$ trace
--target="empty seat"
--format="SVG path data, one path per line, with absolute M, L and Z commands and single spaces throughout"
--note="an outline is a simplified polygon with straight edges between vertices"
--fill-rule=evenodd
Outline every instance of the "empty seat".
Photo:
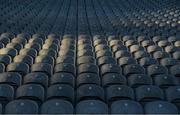
M 97 73 L 98 75 L 99 71 L 98 67 L 94 64 L 86 63 L 88 64 L 82 64 L 78 66 L 78 73 L 77 71 L 78 74 L 85 73 Z
M 33 57 L 34 59 L 37 55 L 37 51 L 35 49 L 31 48 L 23 48 L 25 49 L 21 49 L 19 53 L 21 55 L 28 55 Z
M 109 35 L 107 39 L 109 40 L 107 41 L 117 40 L 121 39 L 120 38 L 114 35 Z
M 151 85 L 142 85 L 144 86 L 140 86 L 135 89 L 136 95 L 136 100 L 142 102 L 146 102 L 156 100 L 163 100 L 164 98 L 164 94 L 162 90 L 162 89 L 159 88 L 159 87 Z
M 53 50 L 57 52 L 59 48 L 59 46 L 58 45 L 54 43 L 51 43 L 47 44 L 47 43 L 42 46 L 43 51 L 44 49 L 47 50 L 48 49 L 49 50 Z
M 75 69 L 74 65 L 67 63 L 60 63 L 56 65 L 55 64 L 54 72 L 56 73 L 61 72 L 65 72 L 70 73 L 74 75 L 75 75 Z
M 116 101 L 112 103 L 110 108 L 111 114 L 143 114 L 143 109 L 141 105 L 137 102 L 130 100 L 120 100 Z
M 41 85 L 37 84 L 26 84 L 24 85 L 23 85 L 17 88 L 16 93 L 16 98 L 19 99 L 30 99 L 34 100 L 38 102 L 43 102 L 44 100 L 45 93 L 44 89 Z
M 147 47 L 147 52 L 150 53 L 154 53 L 156 51 L 162 51 L 161 47 L 160 47 L 156 45 L 152 45 Z
M 19 63 L 17 62 L 21 63 L 19 62 L 25 63 L 29 65 L 32 65 L 34 61 L 32 57 L 28 55 L 19 55 L 15 56 L 13 60 L 15 60 L 13 61 Z
M 46 55 L 50 56 L 54 58 L 56 58 L 57 54 L 57 52 L 55 50 L 51 49 L 42 49 L 41 51 L 40 49 L 39 55 Z
M 0 73 L 0 83 L 3 84 L 8 84 L 14 87 L 15 88 L 19 87 L 22 83 L 22 77 L 19 73 L 15 72 L 17 73 L 13 72 L 3 72 L 5 73 Z
M 99 66 L 100 67 L 104 64 L 116 64 L 116 61 L 113 57 L 109 56 L 102 56 L 104 57 L 100 57 L 97 62 L 97 63 Z
M 134 40 L 136 38 L 131 37 L 133 36 L 127 35 L 122 37 L 123 42 L 126 42 L 128 40 Z
M 31 72 L 33 73 L 29 73 L 25 75 L 23 79 L 24 79 L 23 83 L 26 84 L 39 84 L 46 88 L 47 86 L 48 88 L 48 77 L 45 73 L 37 72 Z
M 132 45 L 137 45 L 139 43 L 137 41 L 133 40 L 127 40 L 125 43 L 126 47 L 130 48 Z
M 102 77 L 102 85 L 103 87 L 107 87 L 113 85 L 125 85 L 126 83 L 126 78 L 122 75 L 121 75 L 118 73 L 108 73 L 103 76 Z
M 59 40 L 60 41 L 58 38 L 51 37 L 45 40 L 45 45 L 46 43 L 50 44 L 55 43 L 55 44 L 59 44 Z
M 155 43 L 151 40 L 143 40 L 141 43 L 141 45 L 145 48 L 149 47 L 147 46 L 155 45 Z
M 92 45 L 88 44 L 82 44 L 78 46 L 78 51 L 84 50 L 82 49 L 89 50 L 87 49 L 92 50 L 93 49 Z
M 85 100 L 83 101 L 79 101 L 81 102 L 77 103 L 76 108 L 76 113 L 79 114 L 108 114 L 108 107 L 104 102 L 97 100 Z
M 10 38 L 3 36 L 5 37 L 1 36 L 0 37 L 0 42 L 6 45 L 6 44 L 10 43 Z
M 120 40 L 116 39 L 114 40 L 110 40 L 109 42 L 109 46 L 112 47 L 115 45 L 122 45 L 122 42 Z
M 114 52 L 114 53 L 120 50 L 124 50 L 127 51 L 127 47 L 123 45 L 116 45 L 111 48 L 112 52 Z
M 176 103 L 180 103 L 180 86 L 170 86 L 172 87 L 167 88 L 165 92 L 166 92 L 166 99 L 171 102 Z
M 159 75 L 158 75 L 154 77 L 154 81 L 155 85 L 157 85 L 162 88 L 168 88 L 169 86 L 173 86 L 178 85 L 178 80 L 176 79 L 177 78 L 172 75 L 161 74 Z
M 107 56 L 112 56 L 112 54 L 110 50 L 98 50 L 100 51 L 96 52 L 96 59 L 99 59 L 100 57 Z
M 166 101 L 152 101 L 154 102 L 149 102 L 146 104 L 145 104 L 144 108 L 145 114 L 178 114 L 178 110 L 175 105 Z
M 2 37 L 7 37 L 11 39 L 15 36 L 11 33 L 7 32 L 6 33 L 2 33 L 1 36 Z
M 134 98 L 134 93 L 133 89 L 125 85 L 112 85 L 106 88 L 106 100 L 108 103 L 112 103 L 113 101 L 120 100 L 128 99 L 133 100 Z
M 74 54 L 74 52 L 75 51 L 66 49 L 62 50 L 62 48 L 58 54 L 58 56 L 64 56 L 64 55 L 68 56 L 72 56 L 73 58 Z
M 160 36 L 154 36 L 152 39 L 153 41 L 157 43 L 158 42 L 161 40 L 163 40 L 165 39 Z
M 136 60 L 134 58 L 130 57 L 123 57 L 119 59 L 118 62 L 120 66 L 124 66 L 130 64 L 136 64 Z
M 5 113 L 8 114 L 38 114 L 39 109 L 38 105 L 35 101 L 29 100 L 19 99 L 21 100 L 15 100 L 8 103 L 5 108 Z
M 88 39 L 81 39 L 79 40 L 78 41 L 78 45 L 87 44 L 91 44 L 91 41 Z
M 86 85 L 81 85 L 81 86 L 77 88 L 76 97 L 77 102 L 82 101 L 80 100 L 91 99 L 95 99 L 104 100 L 104 92 L 103 88 L 97 85 L 93 84 L 84 84 Z
M 56 64 L 63 63 L 67 63 L 74 64 L 75 62 L 74 61 L 74 57 L 68 56 L 59 56 L 61 57 L 57 57 L 56 60 Z
M 22 44 L 16 43 L 10 42 L 12 43 L 8 43 L 6 46 L 6 48 L 13 48 L 17 50 L 18 51 L 23 48 Z
M 86 63 L 90 63 L 95 64 L 95 60 L 94 57 L 90 56 L 80 56 L 82 57 L 78 57 L 77 60 L 77 65 L 78 65 Z
M 96 39 L 98 40 L 94 40 L 94 44 L 95 48 L 98 44 L 107 44 L 106 40 L 102 39 Z
M 94 56 L 94 54 L 92 50 L 88 49 L 84 49 L 82 50 L 81 50 L 77 52 L 77 57 L 86 56 Z
M 144 74 L 145 73 L 145 69 L 141 66 L 137 64 L 128 64 L 130 65 L 125 65 L 123 68 L 123 73 L 124 75 L 137 74 Z
M 95 47 L 95 52 L 97 52 L 105 50 L 109 50 L 110 49 L 108 45 L 106 44 L 100 44 L 96 46 Z
M 53 74 L 52 78 L 51 76 L 50 84 L 52 85 L 57 84 L 67 84 L 73 87 L 74 87 L 75 83 L 75 79 L 73 75 L 69 73 L 63 72 L 58 73 Z
M 179 63 L 179 61 L 175 59 L 171 58 L 164 58 L 160 60 L 160 64 L 168 68 L 172 66 L 180 64 Z
M 162 51 L 157 51 L 153 53 L 153 57 L 158 60 L 163 59 L 161 58 L 166 58 L 170 57 L 170 54 L 166 52 Z
M 165 68 L 165 67 L 161 65 L 154 64 L 149 66 L 148 67 L 147 69 L 148 75 L 152 76 L 160 74 L 167 74 L 168 72 L 167 68 Z
M 34 39 L 38 38 L 37 39 L 40 39 L 40 42 L 42 40 L 44 39 L 44 35 L 37 33 L 36 33 L 32 35 L 33 40 Z M 38 41 L 39 41 L 39 40 L 36 40 Z
M 27 40 L 30 39 L 30 35 L 27 33 L 21 33 L 19 34 L 15 37 L 19 38 L 23 39 L 22 38 Z
M 131 47 L 129 48 L 131 53 L 134 53 L 138 51 L 144 51 L 144 48 L 142 46 L 136 45 L 131 45 L 133 46 L 129 46 Z
M 53 70 L 51 69 L 53 69 L 51 65 L 46 63 L 35 63 L 37 64 L 33 64 L 31 67 L 31 71 L 34 72 L 44 72 L 49 76 L 51 76 L 53 72 Z
M 149 57 L 143 57 L 145 58 L 141 58 L 139 61 L 139 64 L 144 67 L 149 67 L 147 66 L 153 65 L 158 63 L 156 59 Z
M 40 44 L 36 43 L 29 43 L 25 45 L 24 48 L 31 48 L 36 50 L 37 52 L 40 51 L 41 47 Z
M 9 55 L 5 54 L 4 55 L 0 55 L 0 63 L 4 63 L 2 64 L 7 65 L 11 63 L 12 61 L 12 59 Z
M 50 99 L 57 99 L 55 98 L 59 99 L 60 98 L 65 99 L 73 103 L 74 101 L 74 90 L 70 85 L 62 84 L 57 84 L 50 86 L 47 90 L 47 97 L 45 98 Z
M 71 44 L 65 43 L 67 44 L 61 44 L 60 49 L 61 50 L 67 50 L 68 49 L 72 51 L 75 49 L 75 46 Z M 48 49 L 47 47 L 46 49 Z M 49 45 L 49 47 L 50 47 L 50 46 Z
M 65 100 L 57 99 L 51 99 L 53 100 L 49 100 L 45 102 L 41 105 L 41 109 L 40 113 L 43 114 L 73 114 L 74 110 L 73 105 L 69 102 Z
M 173 53 L 180 50 L 179 49 L 179 48 L 175 46 L 171 45 L 170 46 L 166 46 L 165 49 L 166 52 L 169 53 Z
M 0 84 L 0 100 L 2 104 L 6 104 L 8 102 L 13 100 L 14 98 L 14 96 L 15 92 L 13 87 L 7 84 Z
M 33 38 L 29 39 L 29 43 L 37 43 L 41 45 L 41 47 L 43 43 L 43 39 L 38 37 L 37 38 Z
M 1 55 L 6 54 L 11 55 L 9 56 L 15 57 L 17 54 L 17 50 L 13 48 L 2 48 L 1 50 L 0 48 L 0 53 Z
M 137 39 L 138 42 L 140 43 L 145 40 L 149 40 L 149 38 L 145 36 L 138 36 Z
M 11 42 L 16 43 L 18 43 L 24 45 L 27 43 L 27 40 L 23 38 L 18 37 L 20 38 L 16 37 L 18 38 L 13 38 Z
M 52 65 L 53 67 L 54 63 L 54 58 L 52 56 L 46 55 L 39 55 L 41 56 L 37 56 L 35 59 L 35 63 L 47 63 Z
M 170 46 L 172 44 L 167 40 L 161 40 L 158 42 L 158 46 L 162 47 L 163 48 L 167 46 Z
M 133 74 L 129 76 L 128 77 L 128 84 L 129 86 L 134 88 L 144 85 L 152 85 L 153 81 L 152 81 L 151 77 L 147 76 L 149 75 L 141 74 Z
M 84 84 L 95 84 L 100 85 L 100 78 L 97 74 L 93 73 L 83 73 L 79 75 L 78 75 L 76 79 L 76 86 L 78 87 Z
M 145 57 L 150 57 L 150 54 L 145 51 L 138 51 L 134 53 L 134 58 L 137 60 L 141 59 Z
M 120 67 L 118 65 L 112 64 L 105 64 L 101 66 L 100 71 L 100 72 L 102 76 L 108 73 L 117 73 L 121 74 L 122 72 L 120 71 L 122 71 Z
M 116 60 L 117 59 L 125 57 L 131 57 L 131 56 L 130 52 L 129 52 L 125 50 L 120 50 L 116 52 L 115 55 Z
M 10 72 L 18 72 L 23 75 L 27 74 L 30 70 L 29 66 L 28 65 L 28 64 L 21 62 L 16 62 L 9 64 L 7 67 L 7 71 Z

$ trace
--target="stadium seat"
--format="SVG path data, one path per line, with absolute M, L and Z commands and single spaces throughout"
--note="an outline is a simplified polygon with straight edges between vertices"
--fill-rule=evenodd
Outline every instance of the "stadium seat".
M 178 114 L 178 110 L 175 105 L 174 105 L 171 103 L 164 101 L 154 101 L 152 102 L 147 102 L 149 103 L 145 104 L 144 111 L 145 109 L 145 114 Z
M 76 97 L 77 102 L 87 99 L 95 99 L 104 100 L 104 92 L 103 88 L 97 85 L 93 84 L 84 84 L 86 85 L 81 85 L 81 86 L 77 88 L 77 92 Z
M 95 84 L 100 85 L 100 78 L 97 74 L 93 73 L 83 73 L 79 75 L 78 75 L 76 79 L 76 86 L 78 87 L 84 84 Z
M 54 70 L 55 73 L 61 72 L 65 72 L 70 73 L 74 75 L 75 75 L 75 69 L 74 65 L 67 63 L 62 63 L 55 65 Z
M 73 87 L 75 86 L 75 78 L 72 74 L 64 72 L 59 72 L 61 73 L 57 73 L 53 74 L 51 78 L 50 79 L 50 85 L 61 84 L 65 84 L 69 85 Z
M 41 105 L 41 112 L 39 113 L 44 114 L 73 114 L 74 110 L 73 105 L 69 102 L 64 100 L 58 99 L 51 99 L 53 100 L 49 100 L 45 102 Z
M 164 99 L 164 95 L 163 90 L 156 86 L 150 85 L 142 85 L 144 86 L 140 86 L 135 89 L 136 95 L 136 99 L 137 101 L 146 102 L 156 100 L 163 100 Z
M 8 114 L 37 114 L 39 110 L 38 104 L 34 101 L 25 99 L 20 99 L 22 100 L 15 100 L 8 103 L 5 108 L 5 113 Z
M 79 101 L 81 102 L 77 103 L 76 108 L 76 113 L 79 114 L 108 114 L 108 107 L 104 102 L 97 100 L 85 100 L 83 101 Z
M 54 84 L 56 85 L 51 85 L 47 90 L 47 97 L 45 97 L 49 100 L 50 99 L 59 99 L 60 98 L 65 99 L 73 103 L 74 101 L 74 90 L 71 86 L 64 84 Z
M 39 84 L 43 86 L 44 88 L 48 87 L 48 81 L 49 81 L 48 77 L 45 73 L 37 72 L 31 72 L 33 73 L 29 73 L 25 75 L 23 79 L 24 79 L 23 82 L 23 84 Z
M 141 105 L 137 102 L 130 100 L 117 100 L 119 101 L 115 101 L 112 103 L 110 108 L 111 114 L 143 114 L 143 109 Z
M 15 72 L 3 72 L 5 73 L 0 73 L 0 83 L 3 84 L 8 84 L 14 87 L 15 88 L 19 87 L 22 83 L 22 77 L 19 73 Z
M 44 97 L 45 93 L 44 89 L 41 85 L 37 84 L 26 84 L 24 85 L 23 85 L 17 88 L 16 93 L 16 98 L 19 99 L 31 99 L 35 101 L 40 102 L 38 101 L 42 102 L 44 101 Z
M 143 85 L 152 85 L 153 83 L 152 79 L 150 79 L 152 78 L 147 75 L 143 74 L 133 74 L 129 76 L 128 77 L 128 85 L 131 87 L 136 88 Z
M 120 100 L 128 99 L 133 100 L 134 98 L 134 93 L 133 89 L 127 86 L 123 85 L 112 85 L 106 88 L 106 100 L 108 103 L 112 103 L 113 101 Z

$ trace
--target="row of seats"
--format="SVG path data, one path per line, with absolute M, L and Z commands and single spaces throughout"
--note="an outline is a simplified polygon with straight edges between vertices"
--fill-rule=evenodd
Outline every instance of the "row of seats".
M 114 99 L 123 98 L 145 102 L 149 101 L 150 100 L 157 99 L 164 100 L 164 99 L 172 102 L 176 102 L 179 98 L 180 93 L 179 88 L 179 86 L 170 86 L 164 90 L 165 92 L 160 88 L 158 86 L 146 84 L 145 83 L 141 85 L 134 88 L 129 87 L 120 83 L 115 83 L 111 85 L 110 85 L 103 89 L 102 87 L 97 84 L 93 83 L 89 83 L 83 84 L 80 86 L 75 90 L 74 91 L 73 87 L 68 84 L 58 83 L 59 84 L 54 84 L 50 86 L 45 90 L 42 85 L 35 82 L 25 82 L 27 83 L 20 86 L 15 90 L 16 89 L 12 87 L 16 85 L 17 84 L 15 84 L 4 82 L 1 86 L 1 91 L 5 91 L 6 92 L 1 92 L 1 97 L 3 97 L 3 103 L 7 103 L 5 102 L 8 101 L 15 99 L 23 98 L 27 98 L 29 97 L 35 100 L 42 102 L 49 99 L 58 97 L 61 98 L 61 97 L 66 99 L 73 103 L 76 102 L 86 99 L 89 97 L 101 100 L 105 100 L 107 103 L 111 103 Z
M 102 35 L 131 35 L 136 37 L 141 35 L 145 35 L 149 37 L 159 35 L 164 37 L 173 36 L 179 36 L 178 27 L 179 29 L 179 2 L 175 0 L 167 1 L 169 0 L 151 0 L 153 1 L 142 0 L 141 2 L 137 0 L 126 0 L 120 1 L 116 0 L 112 1 L 104 0 L 55 0 L 51 1 L 45 0 L 37 0 L 35 1 L 29 0 L 25 2 L 22 0 L 18 1 L 9 0 L 2 2 L 0 6 L 1 10 L 0 14 L 2 18 L 1 17 L 0 24 L 0 32 L 11 32 L 17 34 L 21 32 L 27 32 L 31 34 L 34 34 L 38 32 L 48 35 L 49 33 L 53 33 L 61 35 L 67 34 L 80 35 L 80 34 L 95 35 L 99 34 Z
M 39 112 L 43 114 L 73 114 L 74 112 L 78 114 L 85 114 L 89 113 L 94 114 L 109 114 L 107 113 L 116 114 L 144 114 L 142 113 L 151 114 L 177 114 L 178 112 L 176 106 L 171 103 L 164 101 L 154 101 L 146 103 L 143 108 L 140 103 L 130 100 L 121 100 L 113 102 L 109 108 L 108 110 L 108 105 L 107 105 L 101 101 L 97 100 L 87 100 L 77 103 L 76 108 L 73 108 L 73 105 L 67 101 L 59 99 L 55 99 L 49 100 L 43 103 L 41 107 L 39 107 L 37 103 L 34 101 L 30 100 L 20 99 L 21 100 L 16 100 L 12 101 L 6 105 L 5 109 L 5 113 L 10 114 L 14 113 L 18 114 L 20 113 L 25 114 L 29 113 L 34 114 L 40 113 Z
M 81 35 L 77 37 L 70 35 L 65 35 L 61 37 L 51 33 L 48 37 L 38 34 L 31 35 L 23 33 L 15 36 L 9 33 L 2 33 L 0 39 L 2 44 L 7 44 L 5 48 L 0 48 L 0 60 L 1 64 L 0 83 L 0 101 L 2 105 L 2 113 L 22 113 L 22 108 L 24 113 L 123 113 L 152 113 L 153 115 L 152 109 L 159 107 L 154 113 L 178 113 L 179 109 L 180 86 L 179 72 L 180 66 L 179 61 L 179 57 L 174 58 L 172 54 L 175 53 L 180 54 L 179 47 L 174 45 L 179 39 L 175 37 L 166 38 L 168 43 L 165 47 L 157 44 L 166 39 L 159 36 L 147 39 L 146 37 L 140 36 L 136 38 L 129 36 L 117 37 L 119 36 L 109 36 L 107 37 L 98 35 L 91 37 L 87 35 Z M 152 41 L 142 46 L 143 41 Z M 8 44 L 19 44 L 17 45 L 9 45 L 12 47 L 7 50 Z M 122 105 L 122 110 L 118 108 Z M 14 107 L 20 109 L 13 109 Z

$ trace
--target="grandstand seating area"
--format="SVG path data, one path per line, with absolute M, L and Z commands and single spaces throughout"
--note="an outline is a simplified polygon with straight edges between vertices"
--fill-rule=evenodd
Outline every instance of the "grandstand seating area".
M 177 0 L 0 0 L 0 113 L 11 114 L 180 114 L 180 2 Z

